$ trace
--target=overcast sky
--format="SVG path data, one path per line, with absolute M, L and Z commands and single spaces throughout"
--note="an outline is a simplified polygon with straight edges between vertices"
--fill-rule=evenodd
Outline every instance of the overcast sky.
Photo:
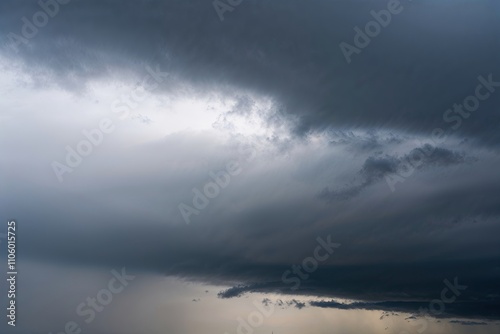
M 275 0 L 115 0 L 5 0 L 0 2 L 0 209 L 4 223 L 14 218 L 17 223 L 18 286 L 16 327 L 9 326 L 2 313 L 1 332 L 17 334 L 61 333 L 72 320 L 87 334 L 306 333 L 499 333 L 500 321 L 500 3 L 496 0 Z M 79 305 L 108 287 L 110 279 L 124 271 L 133 277 L 92 320 L 76 312 Z M 7 272 L 5 235 L 0 234 L 1 270 Z M 7 284 L 1 283 L 0 303 L 7 306 Z M 251 325 L 250 314 L 261 314 L 263 321 L 257 326 Z M 242 330 L 240 319 L 250 323 Z

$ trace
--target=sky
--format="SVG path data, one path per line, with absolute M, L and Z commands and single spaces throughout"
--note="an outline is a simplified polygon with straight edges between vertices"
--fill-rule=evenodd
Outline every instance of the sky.
M 8 279 L 9 222 L 15 222 L 15 297 L 9 297 L 12 280 L 0 282 L 1 334 L 130 334 L 387 333 L 498 333 L 500 329 L 500 43 L 500 2 L 494 0 L 83 0 L 0 1 L 0 233 L 0 269 Z M 8 318 L 11 301 L 15 300 L 15 317 Z

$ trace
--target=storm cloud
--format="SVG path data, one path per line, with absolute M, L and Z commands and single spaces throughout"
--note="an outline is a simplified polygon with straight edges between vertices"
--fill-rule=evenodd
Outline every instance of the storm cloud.
M 186 0 L 75 0 L 57 4 L 57 12 L 25 37 L 37 13 L 44 10 L 38 2 L 8 0 L 0 2 L 0 147 L 2 151 L 0 207 L 6 219 L 16 219 L 20 226 L 20 258 L 25 262 L 82 270 L 106 270 L 124 267 L 133 272 L 218 287 L 217 302 L 229 302 L 259 293 L 282 296 L 296 312 L 324 309 L 404 312 L 418 316 L 418 309 L 440 296 L 444 281 L 456 278 L 468 288 L 438 318 L 461 318 L 452 324 L 481 328 L 483 321 L 499 320 L 500 238 L 499 114 L 500 102 L 500 2 L 493 0 L 469 1 L 401 1 L 401 12 L 347 62 L 339 43 L 355 44 L 356 27 L 363 27 L 374 18 L 372 12 L 387 9 L 388 1 L 298 1 L 244 0 L 220 19 L 212 1 Z M 304 260 L 315 256 L 318 236 L 343 245 L 311 271 L 304 271 Z M 300 265 L 300 288 L 294 289 L 282 279 L 284 272 Z M 110 120 L 109 132 L 100 130 L 102 119 Z M 89 154 L 80 154 L 85 142 L 92 142 Z M 66 166 L 58 177 L 53 162 Z M 192 305 L 203 304 L 204 298 L 191 297 Z M 71 166 L 73 151 L 81 158 Z M 35 273 L 26 286 L 37 285 Z

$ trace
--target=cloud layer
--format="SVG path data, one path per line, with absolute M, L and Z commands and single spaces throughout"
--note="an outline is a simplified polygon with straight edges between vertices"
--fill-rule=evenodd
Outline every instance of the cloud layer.
M 441 316 L 491 320 L 499 318 L 500 247 L 499 113 L 500 101 L 500 2 L 492 0 L 470 1 L 401 1 L 403 11 L 348 64 L 338 44 L 355 42 L 355 27 L 362 27 L 373 18 L 369 11 L 387 9 L 387 1 L 275 1 L 245 0 L 220 21 L 211 1 L 146 1 L 74 0 L 65 5 L 31 38 L 13 48 L 13 34 L 22 36 L 25 16 L 29 21 L 42 8 L 34 1 L 5 0 L 0 3 L 0 95 L 0 145 L 3 155 L 0 209 L 22 224 L 22 257 L 33 262 L 80 268 L 127 268 L 148 274 L 174 276 L 199 283 L 223 286 L 218 296 L 223 300 L 251 293 L 288 294 L 292 306 L 303 313 L 305 295 L 325 298 L 308 305 L 323 308 L 411 312 L 439 297 L 445 279 L 457 279 L 469 287 Z M 97 128 L 103 118 L 111 119 L 115 128 L 60 183 L 51 166 L 54 161 L 67 164 L 68 146 L 76 150 L 85 130 Z M 284 273 L 313 255 L 319 238 L 328 238 L 343 245 L 293 290 L 282 279 Z M 132 113 L 125 120 L 117 117 L 115 101 Z M 186 224 L 179 204 L 191 206 L 190 224 Z M 207 184 L 215 184 L 219 192 L 213 197 L 206 195 Z M 149 90 L 142 84 L 150 75 L 158 85 Z M 241 172 L 229 174 L 227 165 L 237 163 Z M 225 186 L 213 176 L 231 174 Z M 197 193 L 205 194 L 207 204 L 196 202 Z M 166 74 L 157 81 L 151 70 Z M 479 105 L 468 112 L 475 97 Z M 350 299 L 349 305 L 332 298 Z M 481 321 L 460 323 L 479 326 Z M 132 98 L 142 92 L 145 98 Z

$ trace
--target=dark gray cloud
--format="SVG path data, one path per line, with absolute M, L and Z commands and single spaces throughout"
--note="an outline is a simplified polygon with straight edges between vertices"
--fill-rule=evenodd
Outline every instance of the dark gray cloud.
M 283 309 L 287 307 L 294 307 L 300 310 L 306 307 L 307 307 L 306 303 L 299 300 L 294 299 L 286 301 L 279 299 L 274 302 L 269 299 L 270 298 L 266 298 L 262 300 L 262 304 L 266 306 L 267 307 L 273 304 Z
M 487 323 L 483 322 L 467 321 L 455 320 L 451 320 L 450 323 L 455 323 L 460 324 L 466 326 L 480 326 L 487 325 Z
M 312 306 L 323 308 L 332 308 L 344 310 L 379 310 L 397 312 L 413 313 L 417 316 L 411 316 L 405 319 L 414 320 L 421 317 L 430 315 L 437 318 L 447 318 L 460 316 L 484 318 L 487 313 L 493 319 L 497 319 L 496 315 L 499 309 L 499 304 L 495 303 L 490 304 L 482 302 L 471 302 L 463 303 L 457 302 L 446 305 L 443 311 L 438 314 L 432 314 L 429 310 L 430 301 L 426 302 L 380 302 L 376 303 L 362 302 L 356 302 L 348 304 L 332 301 L 312 301 L 308 303 Z M 454 323 L 467 326 L 486 325 L 489 323 L 484 322 L 461 320 L 450 320 L 449 323 Z M 478 308 L 483 309 L 478 312 Z
M 298 301 L 294 299 L 290 300 L 292 301 L 287 302 L 288 305 L 291 305 L 295 307 L 296 308 L 301 309 L 306 307 L 306 304 L 304 302 Z
M 168 92 L 184 92 L 184 82 L 199 92 L 217 91 L 222 94 L 237 90 L 246 90 L 272 95 L 284 105 L 286 112 L 300 120 L 295 129 L 300 134 L 332 127 L 383 128 L 416 131 L 429 135 L 436 126 L 448 130 L 456 123 L 443 121 L 443 113 L 475 91 L 478 76 L 492 74 L 495 81 L 500 81 L 499 52 L 499 23 L 495 14 L 499 5 L 493 0 L 457 4 L 449 0 L 437 4 L 428 0 L 411 3 L 402 2 L 405 10 L 348 65 L 338 45 L 343 41 L 353 44 L 354 26 L 362 26 L 371 19 L 368 12 L 385 8 L 388 1 L 314 1 L 306 4 L 295 0 L 282 4 L 251 0 L 220 22 L 209 1 L 98 1 L 74 0 L 61 8 L 59 13 L 29 41 L 29 46 L 21 45 L 18 57 L 34 73 L 46 73 L 45 83 L 56 82 L 66 88 L 82 86 L 92 78 L 142 73 L 144 64 L 158 65 L 171 72 L 172 78 L 161 88 Z M 464 119 L 457 132 L 485 143 L 497 143 L 498 106 L 500 94 L 493 93 L 470 118 Z M 0 29 L 5 33 L 21 31 L 23 15 L 29 17 L 39 9 L 36 2 L 2 1 Z M 433 32 L 420 39 L 422 31 Z M 4 34 L 4 52 L 9 51 Z
M 405 174 L 410 170 L 437 167 L 446 167 L 467 162 L 471 163 L 476 160 L 472 157 L 466 158 L 464 153 L 455 152 L 444 148 L 434 147 L 429 144 L 423 146 L 412 150 L 407 154 L 400 157 L 388 155 L 383 155 L 371 156 L 366 159 L 361 169 L 358 173 L 357 178 L 353 183 L 341 189 L 330 190 L 327 186 L 320 193 L 318 198 L 329 200 L 346 200 L 356 196 L 366 188 L 370 186 L 374 183 L 384 179 L 387 176 Z
M 328 133 L 333 138 L 331 142 L 334 145 L 342 145 L 356 153 L 366 151 L 370 152 L 377 149 L 380 150 L 391 144 L 400 144 L 406 139 L 392 133 L 390 133 L 384 136 L 378 133 L 368 131 L 366 134 L 355 133 L 352 131 L 342 131 L 331 129 Z
M 243 286 L 239 285 L 241 286 L 235 286 L 223 291 L 219 292 L 218 295 L 219 298 L 227 298 L 240 297 L 244 292 L 253 290 L 252 289 L 252 287 L 248 286 Z

